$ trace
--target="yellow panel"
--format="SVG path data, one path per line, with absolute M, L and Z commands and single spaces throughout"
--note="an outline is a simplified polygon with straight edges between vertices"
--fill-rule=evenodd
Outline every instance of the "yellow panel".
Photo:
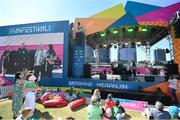
M 117 19 L 121 17 L 125 14 L 125 10 L 124 9 L 123 4 L 119 4 L 115 6 L 107 9 L 92 16 L 89 18 L 110 18 Z
M 107 18 L 109 19 L 105 18 L 107 19 L 92 18 L 76 18 L 75 21 L 75 27 L 76 27 L 78 22 L 80 22 L 82 26 L 83 26 L 85 30 L 85 34 L 87 35 L 102 31 L 104 30 L 110 25 L 117 20 L 115 19 L 111 19 Z M 76 29 L 74 29 L 74 32 L 76 32 Z

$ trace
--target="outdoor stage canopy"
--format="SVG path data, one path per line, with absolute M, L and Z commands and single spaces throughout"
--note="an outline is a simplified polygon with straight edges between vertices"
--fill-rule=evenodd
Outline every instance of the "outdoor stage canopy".
M 91 39 L 87 39 L 88 41 L 90 40 L 95 46 L 97 43 L 102 44 L 102 40 L 98 41 L 96 37 L 100 36 L 101 32 L 105 32 L 109 34 L 113 29 L 119 30 L 122 35 L 121 38 L 120 38 L 120 34 L 117 39 L 116 43 L 122 40 L 117 40 L 119 39 L 123 39 L 125 41 L 129 40 L 132 41 L 136 42 L 140 40 L 140 42 L 149 41 L 151 46 L 167 36 L 169 34 L 168 31 L 168 22 L 175 13 L 180 10 L 180 2 L 171 5 L 166 7 L 161 7 L 142 3 L 136 2 L 128 1 L 125 6 L 124 8 L 122 4 L 119 4 L 111 8 L 109 8 L 105 10 L 87 18 L 76 18 L 75 20 L 75 24 L 76 26 L 79 21 L 81 23 L 85 30 L 85 34 L 88 38 L 90 37 Z M 124 32 L 129 28 L 130 28 L 134 29 L 134 33 L 130 34 Z M 145 28 L 149 31 L 146 34 L 145 32 L 141 33 L 139 32 L 139 28 Z M 104 42 L 108 43 L 109 38 L 113 37 L 108 37 L 108 39 L 104 40 Z

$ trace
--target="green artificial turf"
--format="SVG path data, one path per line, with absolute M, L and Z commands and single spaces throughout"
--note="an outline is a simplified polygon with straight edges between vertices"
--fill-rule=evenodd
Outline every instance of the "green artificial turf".
M 83 106 L 83 107 L 75 111 L 71 111 L 68 106 L 61 108 L 45 108 L 40 104 L 36 104 L 36 110 L 35 112 L 36 116 L 40 117 L 41 116 L 44 114 L 47 119 L 61 120 L 65 120 L 66 118 L 70 116 L 75 118 L 77 120 L 86 120 L 87 118 L 87 106 Z M 11 100 L 2 100 L 4 101 L 0 101 L 0 116 L 4 119 L 2 120 L 11 119 L 13 118 L 13 115 L 11 109 Z M 143 117 L 142 117 L 140 112 L 132 111 L 127 110 L 127 114 L 128 114 L 127 120 L 129 119 L 130 120 L 147 120 Z

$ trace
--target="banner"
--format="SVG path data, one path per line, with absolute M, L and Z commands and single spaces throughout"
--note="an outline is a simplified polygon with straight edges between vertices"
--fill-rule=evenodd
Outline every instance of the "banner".
M 130 100 L 127 99 L 113 98 L 113 101 L 119 100 L 120 102 L 120 106 L 121 106 L 126 109 L 131 110 L 140 111 L 138 112 L 143 112 L 146 106 L 147 107 L 148 106 L 148 102 L 144 101 Z

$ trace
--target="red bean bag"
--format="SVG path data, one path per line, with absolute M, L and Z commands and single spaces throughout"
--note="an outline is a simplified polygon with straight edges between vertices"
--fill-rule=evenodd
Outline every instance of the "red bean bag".
M 40 99 L 40 100 L 42 104 L 46 101 L 50 99 L 48 98 L 52 95 L 51 94 L 50 92 L 46 92 Z
M 72 101 L 69 105 L 70 109 L 73 110 L 78 108 L 82 106 L 86 103 L 86 99 L 85 98 L 82 98 L 78 99 L 74 101 Z
M 68 103 L 67 102 L 64 98 L 65 97 L 59 96 L 55 96 L 53 99 L 49 100 L 48 100 L 43 103 L 44 107 L 48 108 L 51 107 L 55 108 L 67 106 Z

